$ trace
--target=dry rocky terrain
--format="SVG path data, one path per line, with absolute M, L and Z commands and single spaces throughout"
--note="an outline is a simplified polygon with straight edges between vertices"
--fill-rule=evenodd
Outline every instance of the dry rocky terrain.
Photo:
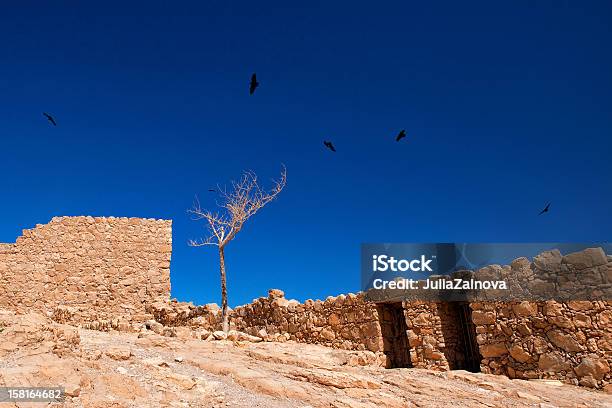
M 450 302 L 419 301 L 373 303 L 365 293 L 337 295 L 321 300 L 298 301 L 285 298 L 282 290 L 271 289 L 266 296 L 230 311 L 231 328 L 237 330 L 226 339 L 216 331 L 221 327 L 221 312 L 216 304 L 198 306 L 170 299 L 170 264 L 172 252 L 172 221 L 164 220 L 106 217 L 55 217 L 49 223 L 27 230 L 11 244 L 0 244 L 0 309 L 30 314 L 26 321 L 4 312 L 6 328 L 0 336 L 0 365 L 3 381 L 42 382 L 35 367 L 61 357 L 60 363 L 78 366 L 79 389 L 68 403 L 96 401 L 100 391 L 128 383 L 137 391 L 128 397 L 138 399 L 142 388 L 146 405 L 161 405 L 164 376 L 175 371 L 205 380 L 204 374 L 219 379 L 234 378 L 226 385 L 229 396 L 237 383 L 250 395 L 277 398 L 281 396 L 309 401 L 314 405 L 337 405 L 347 397 L 367 401 L 421 401 L 425 396 L 384 382 L 386 376 L 406 376 L 410 385 L 428 378 L 445 383 L 430 371 L 382 370 L 379 366 L 410 367 L 440 371 L 451 368 L 479 367 L 483 374 L 500 374 L 521 380 L 544 379 L 605 391 L 612 388 L 612 302 L 608 291 L 612 290 L 612 256 L 599 247 L 564 255 L 558 250 L 546 251 L 532 259 L 518 258 L 509 265 L 490 265 L 475 271 L 462 271 L 460 275 L 506 281 L 527 293 L 530 300 Z M 185 355 L 182 362 L 171 361 L 151 366 L 143 361 L 166 350 Z M 343 376 L 373 380 L 378 386 L 346 386 L 338 383 Z M 308 377 L 301 374 L 309 371 L 288 358 L 293 354 L 301 364 L 325 367 Z M 226 354 L 220 361 L 229 363 L 233 371 L 219 371 L 212 354 Z M 53 364 L 46 372 L 51 384 L 56 376 Z M 477 382 L 490 377 L 465 375 L 470 378 Z M 547 297 L 555 290 L 564 301 Z M 460 401 L 444 395 L 439 400 Z M 119 381 L 123 377 L 133 380 L 133 384 Z M 512 404 L 512 397 L 504 397 L 503 402 Z M 326 380 L 331 375 L 341 375 L 339 379 Z M 170 393 L 166 402 L 177 401 Z M 242 375 L 256 376 L 246 381 Z M 493 376 L 492 382 L 505 381 Z M 190 392 L 183 399 L 192 401 Z
M 56 323 L 39 314 L 16 315 L 12 312 L 0 311 L 0 386 L 65 386 L 67 397 L 65 403 L 0 403 L 0 407 L 30 407 L 55 406 L 78 407 L 287 407 L 445 407 L 451 404 L 456 407 L 612 407 L 611 390 L 595 391 L 554 381 L 514 380 L 501 376 L 454 371 L 441 372 L 423 369 L 387 369 L 368 365 L 369 352 L 337 350 L 321 346 L 288 342 L 282 343 L 258 342 L 251 336 L 234 335 L 232 340 L 202 340 L 187 336 L 167 337 L 145 328 L 140 333 L 106 332 L 83 329 Z

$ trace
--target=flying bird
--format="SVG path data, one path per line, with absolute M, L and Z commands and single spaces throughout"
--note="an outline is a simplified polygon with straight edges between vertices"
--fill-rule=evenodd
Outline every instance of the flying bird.
M 405 130 L 402 129 L 398 134 L 396 137 L 396 142 L 399 142 L 402 138 L 406 137 L 406 134 Z
M 209 192 L 217 192 L 217 190 L 215 189 L 208 189 Z
M 336 150 L 331 141 L 324 141 L 324 145 L 330 150 L 333 152 L 336 152 Z
M 543 215 L 541 214 L 545 213 L 549 212 L 550 203 L 548 203 L 545 207 L 538 215 Z
M 251 77 L 250 85 L 249 90 L 249 94 L 252 95 L 253 95 L 257 87 L 259 86 L 259 82 L 257 80 L 256 73 L 253 73 Z
M 54 118 L 49 114 L 45 112 L 43 112 L 43 114 L 47 119 L 53 126 L 57 126 L 57 124 Z

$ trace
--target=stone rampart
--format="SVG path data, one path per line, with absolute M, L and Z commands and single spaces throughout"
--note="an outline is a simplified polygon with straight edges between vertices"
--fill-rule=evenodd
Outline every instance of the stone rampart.
M 24 231 L 14 244 L 0 244 L 0 307 L 22 313 L 31 310 L 41 311 L 61 322 L 77 323 L 99 329 L 114 327 L 145 319 L 145 305 L 161 297 L 166 299 L 170 298 L 170 264 L 172 245 L 171 221 L 133 218 L 56 217 L 48 224 Z

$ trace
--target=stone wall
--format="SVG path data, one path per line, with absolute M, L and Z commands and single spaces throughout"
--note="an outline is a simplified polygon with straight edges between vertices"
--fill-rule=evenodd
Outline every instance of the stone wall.
M 145 319 L 145 305 L 160 297 L 168 299 L 170 294 L 170 277 L 169 272 L 172 244 L 171 221 L 133 218 L 56 217 L 48 224 L 24 231 L 14 244 L 0 244 L 0 307 L 19 312 L 39 310 L 61 322 L 79 323 L 100 329 L 118 326 Z
M 612 382 L 610 367 L 612 363 L 612 302 L 608 300 L 591 300 L 586 296 L 579 296 L 577 300 L 560 301 L 474 302 L 470 305 L 473 310 L 472 318 L 478 334 L 477 339 L 483 358 L 481 368 L 483 372 L 507 375 L 511 378 L 552 378 L 599 389 Z M 577 287 L 575 282 L 580 281 L 580 288 L 591 284 L 594 289 L 589 294 L 609 292 L 612 282 L 612 258 L 604 253 L 601 248 L 593 248 L 563 256 L 557 251 L 549 251 L 536 256 L 532 262 L 524 258 L 517 259 L 507 268 L 516 274 L 533 269 L 560 276 L 557 283 L 558 289 L 570 292 Z
M 612 383 L 612 302 L 605 300 L 559 301 L 494 301 L 444 302 L 414 301 L 377 304 L 367 301 L 364 294 L 349 294 L 301 303 L 286 299 L 282 291 L 272 289 L 268 295 L 230 311 L 230 327 L 260 341 L 292 341 L 317 344 L 354 351 L 357 364 L 384 365 L 388 367 L 418 367 L 443 370 L 469 368 L 516 378 L 550 378 L 594 388 L 604 388 Z M 0 244 L 0 307 L 21 313 L 33 310 L 41 311 L 57 321 L 100 330 L 150 329 L 164 335 L 214 339 L 226 337 L 213 332 L 221 328 L 220 308 L 213 304 L 202 306 L 170 300 L 170 262 L 172 246 L 171 221 L 120 218 L 62 217 L 23 233 L 14 244 Z M 598 248 L 564 256 L 552 250 L 530 260 L 519 258 L 509 266 L 489 266 L 473 273 L 510 276 L 520 285 L 531 285 L 534 270 L 553 274 L 563 272 L 555 282 L 558 290 L 570 293 L 576 282 L 598 283 L 596 289 L 609 290 L 612 285 L 612 258 Z
M 235 308 L 231 315 L 231 325 L 235 329 L 273 341 L 283 341 L 292 340 L 298 342 L 311 343 L 349 350 L 369 350 L 373 352 L 381 352 L 383 347 L 377 309 L 374 304 L 365 302 L 363 294 L 352 294 L 329 297 L 324 301 L 318 300 L 307 300 L 302 304 L 295 300 L 287 300 L 281 290 L 270 290 L 268 297 L 257 298 L 253 303 Z
M 612 302 L 597 301 L 543 302 L 475 302 L 467 305 L 471 311 L 471 321 L 475 329 L 475 348 L 480 360 L 480 371 L 522 379 L 545 378 L 601 389 L 612 382 Z M 302 304 L 294 300 L 285 299 L 282 291 L 272 289 L 268 297 L 256 299 L 253 303 L 236 308 L 231 314 L 231 328 L 259 337 L 267 341 L 292 341 L 318 344 L 349 350 L 368 350 L 375 355 L 369 363 L 390 367 L 390 352 L 397 352 L 385 333 L 385 306 L 366 302 L 362 294 L 331 297 L 324 301 L 307 301 Z M 451 314 L 449 304 L 412 301 L 402 305 L 406 325 L 407 353 L 411 367 L 445 370 L 469 368 L 461 351 L 467 335 L 458 331 L 469 329 L 458 323 L 455 311 Z M 220 314 L 206 306 L 205 316 L 213 315 L 218 318 L 206 317 L 204 327 L 214 331 L 220 328 Z M 192 314 L 199 309 L 194 306 Z
M 187 326 L 196 329 L 204 329 L 210 331 L 220 330 L 222 326 L 222 320 L 221 309 L 216 303 L 211 303 L 201 306 L 196 306 L 191 302 L 180 302 L 175 299 L 169 301 L 160 299 L 157 301 L 146 305 L 145 310 L 150 313 L 156 322 L 168 327 L 183 327 Z
M 409 351 L 413 367 L 447 370 L 449 369 L 449 365 L 444 353 L 445 347 L 445 342 L 443 321 L 441 317 L 443 314 L 441 304 L 413 301 L 403 304 L 407 323 L 407 335 L 410 347 Z
M 408 346 L 405 351 L 410 358 L 410 366 L 442 370 L 455 369 L 479 369 L 483 372 L 506 375 L 512 378 L 549 378 L 601 389 L 612 382 L 612 301 L 470 302 L 439 302 L 409 301 L 395 304 L 402 307 Z M 231 315 L 232 327 L 271 341 L 293 341 L 321 344 L 326 346 L 351 350 L 368 350 L 375 353 L 380 363 L 389 366 L 394 353 L 403 348 L 403 344 L 398 345 L 390 328 L 393 324 L 390 314 L 394 309 L 366 301 L 364 294 L 330 297 L 324 301 L 307 300 L 304 304 L 285 299 L 282 291 L 271 290 L 268 297 L 257 299 L 251 304 L 239 307 Z M 525 258 L 518 259 L 509 266 L 495 266 L 483 268 L 484 273 L 493 269 L 507 271 L 517 276 L 527 276 L 526 271 L 533 268 L 550 272 L 563 268 L 574 277 L 567 282 L 595 277 L 607 287 L 612 277 L 612 258 L 598 249 L 589 249 L 562 257 L 557 251 L 547 252 L 537 257 L 531 262 Z
M 478 334 L 477 340 L 483 357 L 481 368 L 482 372 L 506 375 L 511 378 L 521 378 L 525 379 L 542 378 L 557 379 L 594 388 L 602 388 L 612 381 L 610 369 L 612 362 L 612 302 L 596 301 L 573 301 L 561 303 L 556 301 L 538 302 L 523 302 L 509 303 L 475 303 L 470 306 L 474 309 L 473 318 Z
M 368 302 L 364 293 L 341 295 L 321 300 L 301 302 L 285 299 L 283 291 L 272 289 L 267 296 L 230 311 L 230 328 L 267 341 L 292 341 L 316 344 L 360 352 L 365 363 L 393 367 L 416 367 L 442 370 L 467 369 L 524 379 L 545 378 L 601 389 L 612 383 L 612 301 L 581 301 L 445 302 L 415 301 L 385 304 Z M 195 306 L 186 302 L 156 302 L 149 310 L 159 323 L 172 327 L 188 327 L 196 333 L 203 328 L 207 338 L 212 338 L 209 331 L 220 330 L 221 310 L 215 305 Z M 612 262 L 597 252 L 587 250 L 583 253 L 570 255 L 566 263 L 570 269 L 582 264 L 586 273 L 608 274 Z M 542 259 L 536 257 L 537 266 L 523 258 L 516 260 L 511 267 L 495 267 L 510 270 L 546 267 Z M 557 262 L 551 252 L 544 255 L 550 261 Z M 594 253 L 599 262 L 587 261 Z M 177 330 L 169 330 L 171 336 Z M 608 263 L 602 266 L 601 259 Z M 406 339 L 399 334 L 402 330 Z

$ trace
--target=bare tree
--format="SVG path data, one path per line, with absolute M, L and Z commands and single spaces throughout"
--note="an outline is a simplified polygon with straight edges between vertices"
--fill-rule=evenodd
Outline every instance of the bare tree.
M 274 187 L 268 191 L 263 190 L 259 184 L 256 174 L 251 171 L 245 171 L 239 181 L 231 181 L 231 188 L 221 187 L 217 189 L 221 200 L 217 202 L 218 212 L 214 212 L 202 209 L 198 200 L 189 211 L 193 215 L 195 220 L 206 220 L 208 232 L 207 237 L 197 240 L 190 240 L 189 245 L 195 247 L 212 245 L 218 247 L 220 260 L 221 291 L 222 297 L 222 320 L 224 332 L 229 332 L 229 317 L 227 311 L 227 295 L 226 272 L 224 250 L 227 244 L 235 238 L 242 229 L 245 222 L 267 204 L 276 198 L 286 185 L 286 170 L 283 166 L 280 179 L 274 181 Z

